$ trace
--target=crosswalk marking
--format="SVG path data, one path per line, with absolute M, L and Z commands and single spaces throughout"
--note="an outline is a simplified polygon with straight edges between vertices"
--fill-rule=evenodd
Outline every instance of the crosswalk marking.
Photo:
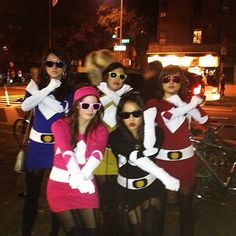
M 10 105 L 11 104 L 20 104 L 22 100 L 24 97 L 23 95 L 13 95 L 9 96 Z M 5 96 L 0 96 L 0 103 L 2 103 L 7 104 L 7 100 Z

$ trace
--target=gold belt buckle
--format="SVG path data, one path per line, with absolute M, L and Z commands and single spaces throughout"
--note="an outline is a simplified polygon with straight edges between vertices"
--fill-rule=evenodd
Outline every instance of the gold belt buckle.
M 54 138 L 53 135 L 49 134 L 44 134 L 42 135 L 41 136 L 41 141 L 45 143 L 53 143 L 54 142 Z
M 168 152 L 167 157 L 170 159 L 177 160 L 182 158 L 182 152 L 178 151 L 174 151 L 176 152 Z
M 133 181 L 133 187 L 138 188 L 142 188 L 146 186 L 147 184 L 147 179 L 143 178 L 143 179 Z

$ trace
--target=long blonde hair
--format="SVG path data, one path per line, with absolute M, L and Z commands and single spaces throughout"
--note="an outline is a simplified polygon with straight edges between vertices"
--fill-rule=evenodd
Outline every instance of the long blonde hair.
M 85 63 L 85 69 L 88 74 L 89 79 L 92 84 L 96 86 L 99 85 L 102 80 L 102 73 L 105 68 L 112 63 L 117 62 L 119 61 L 117 57 L 115 56 L 113 52 L 107 49 L 99 49 L 101 50 L 94 51 L 90 53 L 86 56 Z

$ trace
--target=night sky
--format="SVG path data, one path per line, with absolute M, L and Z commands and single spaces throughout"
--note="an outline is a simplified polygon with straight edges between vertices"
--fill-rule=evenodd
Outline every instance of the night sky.
M 30 54 L 33 57 L 37 57 L 40 51 L 41 51 L 48 46 L 48 17 L 49 13 L 48 6 L 48 0 L 9 0 L 5 1 L 1 0 L 0 3 L 0 55 L 1 65 L 3 60 L 8 60 L 10 56 L 17 60 L 21 60 L 21 57 L 29 57 Z M 58 0 L 58 4 L 52 9 L 52 26 L 53 30 L 61 30 L 69 25 L 69 26 L 73 26 L 74 23 L 85 22 L 89 19 L 96 18 L 96 8 L 103 0 Z M 158 1 L 156 0 L 124 0 L 124 7 L 135 9 L 138 15 L 142 14 L 152 16 L 149 21 L 149 28 L 146 30 L 149 36 L 154 36 L 156 33 L 156 17 Z M 109 0 L 113 2 L 114 6 L 120 6 L 120 0 Z M 2 49 L 6 44 L 9 50 L 7 55 L 7 57 Z

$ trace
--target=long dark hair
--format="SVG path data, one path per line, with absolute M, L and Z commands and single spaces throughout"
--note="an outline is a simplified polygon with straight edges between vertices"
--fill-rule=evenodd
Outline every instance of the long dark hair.
M 119 103 L 117 107 L 117 111 L 116 115 L 117 125 L 124 137 L 126 139 L 130 141 L 135 141 L 135 140 L 132 134 L 125 125 L 122 118 L 120 117 L 120 113 L 121 113 L 124 106 L 127 102 L 131 102 L 135 103 L 139 106 L 141 110 L 144 110 L 144 102 L 138 92 L 128 92 L 122 96 Z M 142 121 L 138 131 L 139 143 L 143 143 L 144 129 L 144 121 Z
M 180 98 L 184 100 L 186 98 L 188 82 L 187 83 L 187 79 L 183 72 L 183 71 L 179 66 L 173 65 L 169 65 L 165 67 L 161 70 L 160 76 L 157 82 L 157 86 L 156 97 L 160 99 L 162 99 L 164 96 L 164 92 L 162 84 L 162 80 L 164 77 L 172 75 L 177 73 L 180 75 L 181 79 L 181 86 L 179 91 L 178 92 L 178 96 L 179 94 Z
M 85 97 L 82 97 L 78 100 L 73 102 L 73 103 L 68 114 L 68 118 L 70 127 L 71 135 L 71 140 L 70 140 L 73 147 L 75 147 L 77 142 L 77 138 L 79 131 L 79 120 L 78 122 L 79 113 L 78 108 L 77 108 L 79 104 L 86 96 L 83 96 Z M 104 111 L 103 106 L 101 106 L 100 110 L 96 112 L 96 114 L 89 124 L 85 132 L 85 139 L 87 140 L 88 137 L 91 131 L 95 129 L 101 122 L 102 124 L 102 118 Z M 76 87 L 78 88 L 83 87 L 84 85 L 80 86 Z M 99 98 L 97 96 L 98 102 L 100 102 Z M 88 95 L 87 96 L 91 96 L 89 95 Z
M 49 54 L 53 54 L 57 56 L 59 59 L 60 60 L 64 62 L 66 66 L 65 71 L 63 77 L 61 81 L 62 83 L 60 87 L 55 90 L 52 94 L 54 95 L 57 100 L 61 101 L 71 94 L 71 89 L 70 82 L 71 78 L 71 66 L 69 61 L 67 57 L 63 51 L 53 48 L 49 48 L 45 53 L 43 57 L 40 73 L 40 76 L 39 89 L 45 88 L 49 83 L 50 82 L 50 78 L 46 71 L 46 69 L 44 63 L 44 62 L 47 58 Z

